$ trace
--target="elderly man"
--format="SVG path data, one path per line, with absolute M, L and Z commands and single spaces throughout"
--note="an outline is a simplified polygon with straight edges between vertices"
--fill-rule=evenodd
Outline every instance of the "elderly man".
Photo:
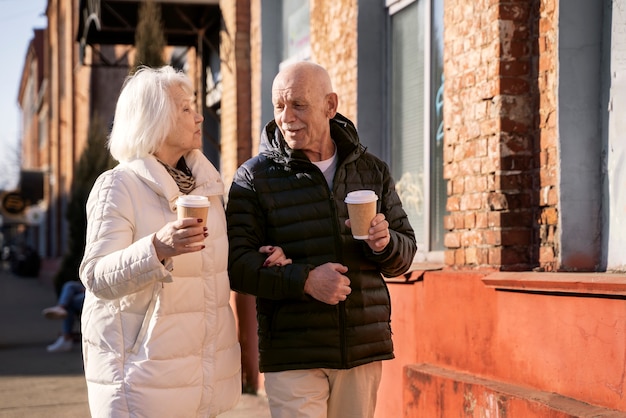
M 373 417 L 382 368 L 381 361 L 393 358 L 390 322 L 390 296 L 382 276 L 396 276 L 408 271 L 417 248 L 414 234 L 397 194 L 387 164 L 366 152 L 351 121 L 337 113 L 338 97 L 333 91 L 330 78 L 325 68 L 310 62 L 298 62 L 283 69 L 275 78 L 272 90 L 274 120 L 267 124 L 262 134 L 260 154 L 238 168 L 230 190 L 227 211 L 229 243 L 229 276 L 234 290 L 256 296 L 259 327 L 260 370 L 265 373 L 265 386 L 273 417 L 327 417 L 332 418 Z M 378 195 L 377 214 L 372 220 L 367 239 L 357 240 L 352 237 L 345 200 L 347 193 L 359 189 L 373 190 Z M 280 246 L 293 263 L 279 266 L 264 266 L 266 256 L 258 250 L 265 244 Z

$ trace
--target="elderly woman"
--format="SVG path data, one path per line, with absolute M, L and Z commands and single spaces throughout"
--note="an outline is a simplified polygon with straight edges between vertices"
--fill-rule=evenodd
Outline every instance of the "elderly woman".
M 127 78 L 118 100 L 109 145 L 110 153 L 119 163 L 116 167 L 102 174 L 95 183 L 87 203 L 88 226 L 85 254 L 80 267 L 80 278 L 86 289 L 82 318 L 83 354 L 90 409 L 93 417 L 213 417 L 235 406 L 241 393 L 240 356 L 234 316 L 229 304 L 230 289 L 227 274 L 228 245 L 223 201 L 224 185 L 217 170 L 201 152 L 203 117 L 195 109 L 194 89 L 186 75 L 166 66 L 158 69 L 142 68 Z M 177 221 L 176 199 L 183 194 L 207 196 L 211 204 L 207 219 L 185 218 Z

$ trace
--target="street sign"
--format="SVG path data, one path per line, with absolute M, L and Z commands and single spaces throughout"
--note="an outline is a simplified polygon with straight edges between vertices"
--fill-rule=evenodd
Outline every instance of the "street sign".
M 0 208 L 5 215 L 10 216 L 15 216 L 23 214 L 26 208 L 27 204 L 24 198 L 21 193 L 16 191 L 7 192 L 2 195 Z

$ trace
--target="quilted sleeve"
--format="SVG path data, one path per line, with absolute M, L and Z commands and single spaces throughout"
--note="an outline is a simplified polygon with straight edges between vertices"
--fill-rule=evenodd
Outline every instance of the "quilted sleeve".
M 227 217 L 229 244 L 229 257 L 228 266 L 231 288 L 236 291 L 269 299 L 305 299 L 304 284 L 310 270 L 313 266 L 296 263 L 281 267 L 262 268 L 266 255 L 259 253 L 258 249 L 263 245 L 268 245 L 265 234 L 266 228 L 264 214 L 247 165 L 242 165 L 237 172 L 230 190 L 227 209 Z
M 414 232 L 409 222 L 407 215 L 402 207 L 401 201 L 395 189 L 395 184 L 387 166 L 381 163 L 383 178 L 383 184 L 381 200 L 381 210 L 385 215 L 386 219 L 389 223 L 390 241 L 386 248 L 379 254 L 373 254 L 369 257 L 380 266 L 382 274 L 388 277 L 395 277 L 404 273 L 410 268 L 417 249 L 416 241 Z
M 152 242 L 154 233 L 143 237 L 135 238 L 136 221 L 132 205 L 137 204 L 138 196 L 133 197 L 127 186 L 130 174 L 117 170 L 110 170 L 99 177 L 93 187 L 87 202 L 87 232 L 85 253 L 79 271 L 81 280 L 87 289 L 99 298 L 114 299 L 137 292 L 158 280 L 162 281 L 170 279 L 170 274 L 157 257 Z

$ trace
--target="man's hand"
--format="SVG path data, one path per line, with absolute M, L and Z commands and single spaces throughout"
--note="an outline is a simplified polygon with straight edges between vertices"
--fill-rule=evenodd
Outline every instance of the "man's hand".
M 309 272 L 304 288 L 305 293 L 322 302 L 332 305 L 336 305 L 341 301 L 345 301 L 347 297 L 351 292 L 350 281 L 347 276 L 343 275 L 349 270 L 346 266 L 336 263 L 327 263 L 317 267 Z
M 389 222 L 385 220 L 385 214 L 378 213 L 371 222 L 371 226 L 368 232 L 370 236 L 365 241 L 372 250 L 376 252 L 382 252 L 390 242 Z M 351 224 L 349 218 L 345 222 L 346 226 L 350 228 Z

